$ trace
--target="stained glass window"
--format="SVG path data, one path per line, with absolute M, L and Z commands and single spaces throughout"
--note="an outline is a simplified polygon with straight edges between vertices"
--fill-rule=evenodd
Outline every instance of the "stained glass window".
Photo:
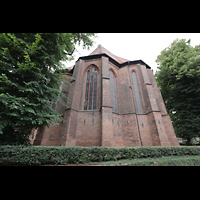
M 96 108 L 96 104 L 97 94 L 97 70 L 95 70 L 94 73 L 94 85 L 93 98 L 93 110 L 97 109 Z
M 138 109 L 138 113 L 142 114 L 143 112 L 141 100 L 140 96 L 139 91 L 137 80 L 137 78 L 135 72 L 132 72 L 133 84 L 134 90 L 135 92 L 137 105 Z
M 97 107 L 97 69 L 93 66 L 89 68 L 87 72 L 86 83 L 85 95 L 84 106 L 84 110 L 95 110 Z
M 112 111 L 114 112 L 118 112 L 117 96 L 116 87 L 116 83 L 115 76 L 111 70 L 110 71 L 110 84 L 111 94 L 112 108 L 113 106 Z
M 84 108 L 84 110 L 87 110 L 88 98 L 89 85 L 90 71 L 89 69 L 87 72 L 86 86 L 85 95 Z

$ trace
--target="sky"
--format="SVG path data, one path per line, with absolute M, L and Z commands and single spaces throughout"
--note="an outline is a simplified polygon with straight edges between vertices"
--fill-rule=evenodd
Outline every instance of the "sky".
M 157 68 L 157 64 L 155 61 L 158 55 L 176 39 L 186 39 L 186 41 L 191 38 L 191 43 L 190 43 L 193 47 L 200 44 L 200 33 L 98 33 L 96 39 L 95 37 L 93 46 L 89 50 L 85 50 L 80 46 L 76 46 L 76 50 L 74 53 L 75 60 L 68 62 L 64 62 L 66 68 L 73 66 L 78 58 L 82 56 L 86 56 L 90 54 L 93 50 L 97 48 L 99 44 L 100 44 L 109 51 L 115 55 L 132 61 L 135 60 L 142 60 L 149 65 L 155 74 Z

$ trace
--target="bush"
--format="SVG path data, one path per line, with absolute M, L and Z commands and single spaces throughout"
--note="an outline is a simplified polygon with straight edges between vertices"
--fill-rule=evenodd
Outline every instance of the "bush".
M 16 145 L 18 146 L 10 145 L 0 145 L 0 165 L 38 165 L 51 164 L 55 165 L 60 164 L 60 165 L 71 164 L 86 163 L 93 162 L 112 161 L 124 159 L 149 158 L 167 156 L 172 156 L 195 155 L 200 155 L 200 146 L 173 146 L 163 147 L 159 146 L 139 147 L 95 147 L 97 146 L 89 147 L 85 147 L 53 146 L 30 146 Z

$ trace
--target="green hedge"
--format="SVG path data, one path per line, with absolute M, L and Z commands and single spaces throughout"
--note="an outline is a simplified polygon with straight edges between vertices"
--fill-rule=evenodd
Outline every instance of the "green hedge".
M 171 156 L 194 155 L 200 155 L 200 146 L 178 146 L 162 147 L 158 146 L 144 147 L 73 147 L 61 146 L 57 147 L 53 146 L 24 146 L 20 145 L 16 146 L 6 145 L 2 145 L 0 148 L 0 165 L 34 165 L 55 164 L 55 165 L 59 164 L 82 163 L 97 162 L 117 160 L 124 159 L 147 158 L 159 157 L 166 156 Z

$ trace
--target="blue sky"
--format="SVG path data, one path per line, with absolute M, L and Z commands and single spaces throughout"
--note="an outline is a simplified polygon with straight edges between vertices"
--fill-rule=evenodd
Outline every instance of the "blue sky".
M 141 59 L 151 67 L 155 74 L 156 68 L 157 70 L 157 65 L 155 61 L 160 52 L 171 44 L 176 38 L 181 39 L 187 39 L 185 40 L 191 39 L 191 46 L 200 45 L 200 33 L 99 33 L 94 40 L 95 41 L 93 47 L 90 48 L 90 50 L 84 50 L 81 46 L 77 46 L 74 54 L 75 60 L 68 62 L 64 63 L 66 68 L 70 67 L 75 64 L 75 62 L 78 58 L 82 56 L 86 56 L 92 52 L 100 44 L 105 48 L 117 56 L 130 60 L 137 60 Z

